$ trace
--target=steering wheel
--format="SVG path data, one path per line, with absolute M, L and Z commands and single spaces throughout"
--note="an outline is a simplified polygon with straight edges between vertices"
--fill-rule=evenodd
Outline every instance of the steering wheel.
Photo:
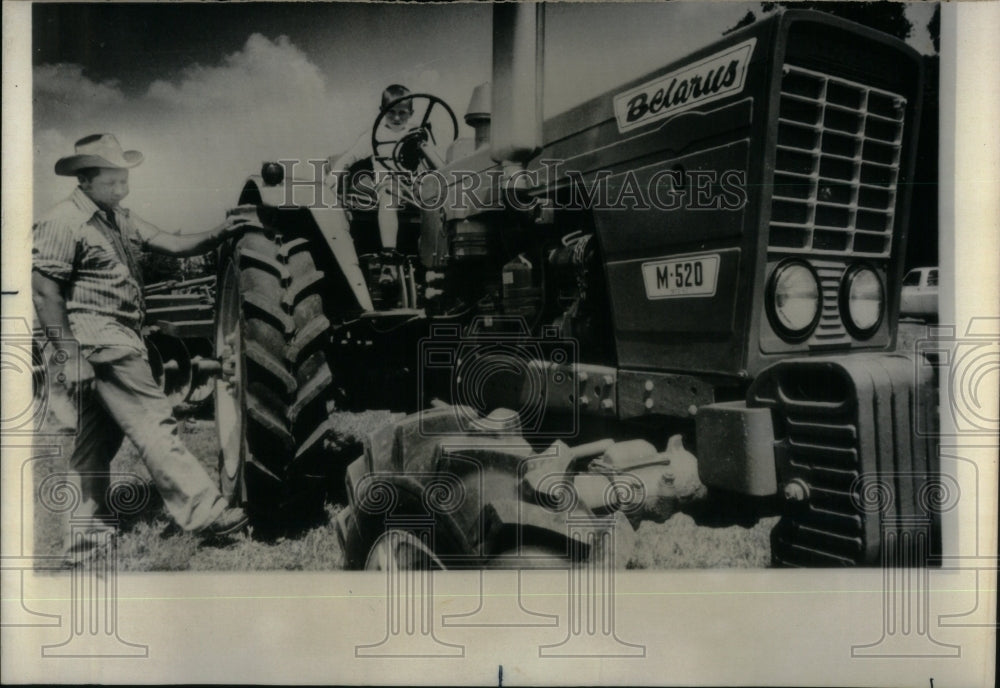
M 371 140 L 374 159 L 380 162 L 388 168 L 398 172 L 415 172 L 422 162 L 429 170 L 439 167 L 439 161 L 430 154 L 429 147 L 438 145 L 432 127 L 430 117 L 436 106 L 441 106 L 450 118 L 452 126 L 452 135 L 449 143 L 458 137 L 458 123 L 454 112 L 445 101 L 431 94 L 417 93 L 402 96 L 391 101 L 382 108 L 373 125 Z M 397 140 L 378 140 L 378 134 L 381 126 L 389 111 L 402 102 L 412 102 L 417 99 L 426 100 L 427 104 L 418 125 L 411 128 Z

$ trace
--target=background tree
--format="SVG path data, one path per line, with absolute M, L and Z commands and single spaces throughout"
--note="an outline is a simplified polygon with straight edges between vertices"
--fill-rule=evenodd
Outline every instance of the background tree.
M 928 23 L 927 28 L 931 38 L 934 50 L 936 54 L 940 54 L 940 2 L 935 7 L 934 13 Z
M 760 11 L 763 17 L 780 9 L 816 10 L 828 13 L 875 29 L 904 40 L 910 37 L 913 28 L 912 23 L 905 15 L 906 3 L 896 2 L 840 2 L 805 1 L 801 2 L 761 2 Z M 757 18 L 753 11 L 749 11 L 738 23 L 722 33 L 727 34 L 753 23 Z

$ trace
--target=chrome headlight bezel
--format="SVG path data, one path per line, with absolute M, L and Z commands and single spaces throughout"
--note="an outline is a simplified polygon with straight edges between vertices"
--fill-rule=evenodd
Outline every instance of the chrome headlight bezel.
M 800 259 L 787 259 L 776 266 L 769 279 L 766 294 L 766 311 L 770 325 L 781 338 L 789 342 L 800 342 L 808 338 L 813 332 L 821 319 L 823 298 L 821 283 L 815 269 L 807 261 Z M 794 323 L 789 323 L 787 313 L 782 313 L 778 301 L 780 290 L 788 285 L 781 284 L 783 280 L 794 279 L 794 275 L 807 275 L 815 289 L 815 309 L 809 320 L 796 327 Z
M 878 331 L 884 320 L 887 308 L 886 299 L 886 291 L 883 278 L 875 267 L 867 263 L 858 263 L 851 266 L 845 271 L 841 281 L 839 292 L 839 308 L 842 320 L 849 333 L 857 339 L 865 340 L 869 339 Z M 877 303 L 878 311 L 873 318 L 869 317 L 866 321 L 860 322 L 857 313 L 851 309 L 851 304 L 855 301 L 854 294 L 859 278 L 869 277 L 873 280 L 869 284 L 869 288 L 873 287 L 877 288 L 877 299 L 873 300 Z

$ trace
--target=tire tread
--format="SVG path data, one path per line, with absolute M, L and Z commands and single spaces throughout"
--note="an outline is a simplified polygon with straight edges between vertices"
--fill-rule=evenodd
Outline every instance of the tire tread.
M 247 507 L 251 514 L 274 516 L 275 512 L 321 510 L 322 499 L 315 505 L 317 471 L 331 477 L 337 466 L 320 453 L 326 445 L 324 440 L 336 432 L 327 420 L 336 388 L 334 371 L 324 337 L 332 330 L 324 301 L 325 273 L 317 267 L 316 246 L 309 238 L 271 229 L 267 225 L 249 230 L 229 246 L 239 275 L 246 369 L 247 471 L 261 473 L 247 480 Z M 309 461 L 298 460 L 308 453 Z

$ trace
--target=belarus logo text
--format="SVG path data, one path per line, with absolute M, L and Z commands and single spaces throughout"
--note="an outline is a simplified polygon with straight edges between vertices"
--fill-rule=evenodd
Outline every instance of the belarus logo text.
M 619 131 L 624 132 L 686 110 L 742 91 L 745 81 L 747 67 L 757 39 L 752 38 L 715 55 L 655 79 L 619 95 L 614 98 L 614 107 Z

